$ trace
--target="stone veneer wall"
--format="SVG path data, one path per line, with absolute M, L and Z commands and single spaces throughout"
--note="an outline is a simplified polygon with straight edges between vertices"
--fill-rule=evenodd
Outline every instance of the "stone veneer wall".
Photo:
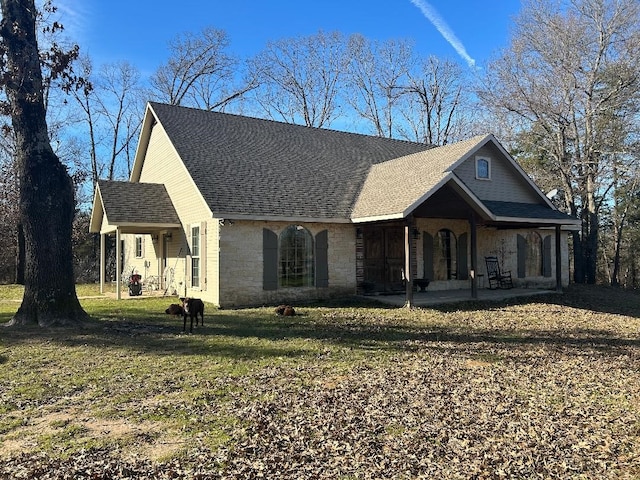
M 555 266 L 555 229 L 536 229 L 542 238 L 551 235 L 551 263 L 552 275 L 548 277 L 538 276 L 521 278 L 517 278 L 517 234 L 525 235 L 532 230 L 525 229 L 501 230 L 479 226 L 477 230 L 477 275 L 485 275 L 479 278 L 479 288 L 487 288 L 485 256 L 498 256 L 501 268 L 505 271 L 511 271 L 514 286 L 521 288 L 555 288 L 556 283 Z M 439 230 L 446 228 L 454 232 L 457 238 L 464 233 L 468 233 L 470 243 L 470 226 L 468 222 L 463 220 L 417 219 L 417 227 L 421 234 L 425 231 L 435 237 Z M 563 230 L 561 244 L 562 270 L 562 284 L 566 287 L 569 283 L 569 266 L 568 233 Z M 430 282 L 429 290 L 441 290 L 469 288 L 469 280 L 442 280 Z M 422 240 L 422 235 L 417 242 L 417 277 L 422 278 L 424 274 Z M 471 249 L 469 244 L 468 249 L 468 265 L 471 269 L 471 263 L 470 259 Z
M 315 239 L 316 235 L 323 230 L 328 230 L 329 288 L 306 287 L 302 288 L 280 288 L 276 290 L 263 290 L 263 228 L 269 229 L 279 236 L 283 230 L 294 222 L 241 221 L 236 220 L 219 228 L 220 270 L 219 279 L 221 308 L 249 305 L 276 305 L 281 303 L 328 298 L 334 296 L 356 294 L 355 227 L 350 224 L 296 223 L 309 230 Z

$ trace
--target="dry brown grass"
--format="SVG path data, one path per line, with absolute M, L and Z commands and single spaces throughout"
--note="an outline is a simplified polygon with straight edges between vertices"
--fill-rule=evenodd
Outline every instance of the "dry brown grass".
M 563 295 L 529 298 L 507 303 L 471 303 L 425 310 L 386 309 L 375 305 L 295 306 L 300 316 L 288 318 L 274 316 L 272 308 L 206 312 L 205 326 L 192 335 L 182 335 L 176 322 L 159 313 L 168 300 L 156 299 L 118 303 L 102 299 L 84 300 L 85 307 L 97 319 L 81 331 L 2 330 L 0 389 L 0 478 L 434 478 L 640 478 L 640 295 L 602 287 L 574 287 Z M 11 311 L 0 304 L 0 320 Z

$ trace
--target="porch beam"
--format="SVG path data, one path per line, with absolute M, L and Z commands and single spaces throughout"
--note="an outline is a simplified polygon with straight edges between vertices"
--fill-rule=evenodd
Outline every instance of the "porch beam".
M 555 229 L 555 255 L 556 263 L 555 261 L 556 277 L 556 292 L 562 292 L 562 269 L 561 246 L 561 226 L 556 224 Z
M 100 265 L 99 269 L 100 277 L 100 293 L 104 294 L 106 266 L 105 267 L 106 259 L 106 234 L 102 233 L 100 235 Z
M 404 270 L 406 294 L 405 308 L 413 308 L 413 277 L 414 275 L 411 268 L 412 262 L 411 228 L 412 223 L 411 219 L 407 219 L 404 228 L 405 245 L 404 249 L 405 251 L 405 266 Z

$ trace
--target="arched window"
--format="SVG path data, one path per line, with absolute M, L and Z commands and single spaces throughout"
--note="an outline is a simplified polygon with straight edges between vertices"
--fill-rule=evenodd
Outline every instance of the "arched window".
M 491 166 L 490 159 L 483 157 L 476 157 L 476 179 L 487 180 L 491 180 Z
M 313 237 L 307 229 L 298 225 L 290 225 L 280 234 L 279 251 L 279 269 L 278 274 L 280 287 L 301 287 L 314 285 L 314 278 Z
M 542 276 L 543 272 L 543 244 L 540 235 L 536 232 L 529 232 L 526 236 L 526 248 L 525 271 L 526 276 Z
M 434 274 L 435 280 L 448 280 L 457 278 L 457 240 L 455 235 L 451 230 L 445 229 L 441 229 L 437 234 L 434 251 Z

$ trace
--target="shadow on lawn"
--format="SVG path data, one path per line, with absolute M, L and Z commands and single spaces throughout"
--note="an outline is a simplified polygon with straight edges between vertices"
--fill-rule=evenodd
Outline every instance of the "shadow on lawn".
M 471 300 L 462 302 L 429 307 L 442 312 L 463 311 L 472 311 L 480 309 L 501 309 L 511 305 L 542 304 L 551 304 L 602 313 L 627 316 L 640 319 L 640 292 L 627 290 L 621 288 L 598 285 L 571 285 L 560 294 L 555 293 L 516 297 L 500 301 L 475 301 Z
M 376 324 L 358 322 L 357 319 L 327 319 L 303 316 L 293 318 L 279 317 L 267 318 L 263 312 L 248 312 L 240 316 L 219 312 L 208 316 L 204 327 L 199 327 L 191 334 L 181 333 L 182 323 L 150 320 L 137 322 L 121 320 L 92 320 L 81 330 L 58 329 L 45 332 L 35 329 L 3 335 L 3 346 L 33 340 L 35 335 L 64 346 L 88 346 L 110 348 L 123 348 L 147 354 L 191 356 L 200 355 L 240 359 L 287 358 L 322 354 L 323 346 L 340 347 L 362 352 L 369 351 L 420 351 L 437 350 L 475 352 L 497 348 L 509 350 L 516 347 L 541 346 L 561 349 L 566 353 L 584 354 L 619 355 L 629 348 L 640 348 L 640 339 L 617 338 L 608 331 L 590 329 L 555 331 L 538 330 L 519 333 L 511 331 L 493 330 L 467 332 L 446 327 Z
M 521 347 L 537 345 L 575 350 L 577 356 L 585 353 L 620 354 L 621 349 L 640 347 L 640 338 L 620 338 L 610 331 L 596 329 L 577 329 L 521 331 L 505 330 L 477 330 L 422 324 L 400 314 L 391 320 L 384 312 L 396 309 L 354 299 L 321 307 L 314 305 L 296 307 L 304 315 L 293 317 L 278 317 L 269 309 L 218 310 L 205 316 L 205 327 L 194 328 L 194 334 L 182 334 L 182 319 L 160 313 L 165 301 L 149 299 L 125 304 L 103 304 L 98 301 L 90 308 L 94 318 L 81 329 L 10 328 L 2 332 L 2 346 L 9 347 L 38 337 L 64 345 L 121 348 L 152 354 L 205 355 L 245 359 L 318 355 L 326 345 L 362 351 L 398 351 L 440 349 L 455 350 Z M 604 287 L 585 288 L 581 286 L 561 295 L 537 296 L 498 302 L 475 302 L 437 307 L 435 312 L 498 310 L 516 304 L 552 303 L 577 308 L 637 317 L 640 310 L 640 295 Z M 0 322 L 9 320 L 5 314 L 0 314 Z

